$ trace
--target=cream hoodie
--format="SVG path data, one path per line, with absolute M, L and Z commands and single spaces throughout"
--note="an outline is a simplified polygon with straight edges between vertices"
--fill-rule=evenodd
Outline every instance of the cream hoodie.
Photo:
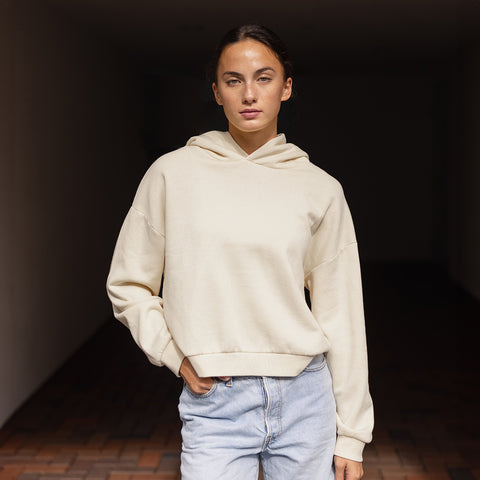
M 134 339 L 153 364 L 170 368 L 177 377 L 184 356 L 188 357 L 199 376 L 294 376 L 301 372 L 315 355 L 325 352 L 332 379 L 337 408 L 337 432 L 336 455 L 361 461 L 364 445 L 372 440 L 373 404 L 369 393 L 367 355 L 361 281 L 356 239 L 352 220 L 340 183 L 310 161 L 307 153 L 287 141 L 284 134 L 279 134 L 249 155 L 234 140 L 229 132 L 211 131 L 191 138 L 185 146 L 162 156 L 154 162 L 143 177 L 118 237 L 107 282 L 107 290 L 116 318 L 129 328 Z M 304 286 L 309 290 L 312 310 L 306 304 Z M 163 273 L 163 297 L 159 296 Z

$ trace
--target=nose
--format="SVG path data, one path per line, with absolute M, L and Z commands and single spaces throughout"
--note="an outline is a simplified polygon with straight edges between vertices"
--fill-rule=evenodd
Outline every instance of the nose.
M 252 84 L 247 82 L 244 89 L 243 96 L 243 103 L 248 104 L 250 104 L 257 101 L 257 93 L 255 88 Z

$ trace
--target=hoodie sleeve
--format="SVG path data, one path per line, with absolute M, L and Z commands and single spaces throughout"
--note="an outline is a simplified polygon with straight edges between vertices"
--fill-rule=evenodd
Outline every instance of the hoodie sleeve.
M 165 239 L 164 226 L 165 190 L 163 177 L 154 163 L 146 173 L 139 186 L 133 202 L 122 225 L 115 247 L 107 281 L 107 293 L 112 304 L 115 318 L 128 327 L 135 341 L 144 352 L 151 363 L 160 366 L 166 365 L 178 377 L 179 369 L 184 356 L 173 339 L 166 324 L 163 307 L 163 300 L 159 295 L 165 260 Z
M 337 189 L 319 224 L 314 229 L 305 264 L 305 284 L 310 294 L 312 312 L 322 329 L 330 345 L 326 358 L 332 377 L 334 395 L 336 402 L 337 439 L 335 449 L 335 455 L 361 462 L 365 444 L 371 442 L 374 419 L 372 400 L 369 391 L 367 350 L 359 257 L 352 218 L 340 184 L 337 184 Z

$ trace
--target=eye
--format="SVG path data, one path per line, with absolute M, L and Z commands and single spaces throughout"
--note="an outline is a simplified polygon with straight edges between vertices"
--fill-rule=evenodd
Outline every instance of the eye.
M 262 76 L 261 78 L 260 76 L 258 80 L 263 83 L 269 82 L 271 79 L 270 77 Z
M 226 81 L 227 85 L 231 86 L 235 85 L 239 83 L 239 80 L 237 79 L 231 79 Z

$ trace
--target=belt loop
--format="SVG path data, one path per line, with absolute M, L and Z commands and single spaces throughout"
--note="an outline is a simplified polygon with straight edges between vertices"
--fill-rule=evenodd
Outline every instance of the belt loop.
M 230 379 L 226 381 L 225 385 L 228 387 L 232 387 L 233 383 L 233 379 L 231 376 Z

